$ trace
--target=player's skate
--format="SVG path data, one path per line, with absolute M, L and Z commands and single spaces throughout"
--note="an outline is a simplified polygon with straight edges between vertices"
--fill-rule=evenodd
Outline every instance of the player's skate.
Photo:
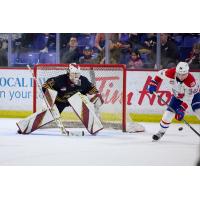
M 156 141 L 161 139 L 165 133 L 166 132 L 159 131 L 158 133 L 152 136 L 153 141 Z

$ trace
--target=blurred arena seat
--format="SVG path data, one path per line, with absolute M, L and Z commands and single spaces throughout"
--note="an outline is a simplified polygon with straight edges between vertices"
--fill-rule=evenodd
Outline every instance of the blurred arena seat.
M 190 36 L 186 36 L 185 38 L 184 36 L 183 45 L 181 46 L 186 47 L 192 47 L 195 42 L 196 44 L 199 40 L 199 38 L 198 37 Z
M 56 53 L 55 52 L 53 53 L 40 53 L 39 56 L 39 63 L 56 63 Z

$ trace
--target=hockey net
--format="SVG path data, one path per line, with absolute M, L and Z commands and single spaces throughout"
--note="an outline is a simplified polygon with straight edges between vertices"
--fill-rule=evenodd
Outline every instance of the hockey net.
M 125 65 L 115 64 L 79 64 L 81 68 L 81 74 L 89 79 L 89 81 L 96 85 L 97 88 L 100 92 L 104 100 L 104 104 L 100 109 L 100 117 L 103 124 L 105 128 L 120 129 L 126 131 L 126 78 L 126 72 Z M 39 64 L 34 66 L 34 75 L 42 85 L 48 78 L 57 76 L 61 74 L 65 74 L 69 64 Z M 73 111 L 71 107 L 67 107 L 62 113 L 62 119 L 64 124 L 66 128 L 68 127 L 79 128 L 83 127 L 80 121 Z M 42 103 L 42 97 L 36 83 L 34 81 L 33 88 L 33 110 L 34 112 L 41 109 Z

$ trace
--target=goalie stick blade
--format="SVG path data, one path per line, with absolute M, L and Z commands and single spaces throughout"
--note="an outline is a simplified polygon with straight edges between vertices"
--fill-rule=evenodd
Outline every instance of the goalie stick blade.
M 66 130 L 63 130 L 62 128 L 62 134 L 68 136 L 69 136 L 70 132 Z
M 84 131 L 76 132 L 78 131 L 75 132 L 71 131 L 67 131 L 67 134 L 63 133 L 63 135 L 68 136 L 85 136 L 85 132 Z

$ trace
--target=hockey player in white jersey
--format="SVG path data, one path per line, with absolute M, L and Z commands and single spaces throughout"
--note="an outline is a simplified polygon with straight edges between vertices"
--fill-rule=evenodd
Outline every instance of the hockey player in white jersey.
M 189 65 L 185 62 L 179 62 L 176 68 L 166 69 L 160 70 L 153 80 L 152 79 L 148 87 L 148 91 L 152 94 L 157 91 L 158 84 L 162 82 L 160 81 L 167 81 L 170 83 L 173 95 L 172 96 L 169 105 L 175 112 L 176 113 L 172 112 L 170 108 L 167 108 L 167 109 L 164 113 L 160 122 L 160 129 L 157 134 L 153 135 L 153 140 L 159 140 L 165 133 L 169 127 L 174 117 L 178 120 L 180 121 L 184 118 L 185 112 L 188 107 L 188 105 L 191 105 L 191 107 L 194 112 L 200 121 L 200 92 L 199 85 L 196 81 L 194 77 L 189 71 Z

